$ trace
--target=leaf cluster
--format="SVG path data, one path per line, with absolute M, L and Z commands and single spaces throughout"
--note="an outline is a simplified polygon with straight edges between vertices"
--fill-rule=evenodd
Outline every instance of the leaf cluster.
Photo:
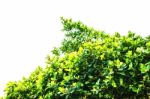
M 126 98 L 148 98 L 150 91 L 150 41 L 149 37 L 142 37 L 130 31 L 129 31 L 127 36 L 121 36 L 118 32 L 113 35 L 108 34 L 102 31 L 99 31 L 85 25 L 81 21 L 73 22 L 72 19 L 67 19 L 61 18 L 63 26 L 63 30 L 65 33 L 65 37 L 60 47 L 56 48 L 52 51 L 53 55 L 47 57 L 46 66 L 45 68 L 38 67 L 36 70 L 31 73 L 30 77 L 23 79 L 17 82 L 9 82 L 5 90 L 6 96 L 7 99 L 97 99 L 101 98 L 108 99 L 117 98 L 115 99 Z

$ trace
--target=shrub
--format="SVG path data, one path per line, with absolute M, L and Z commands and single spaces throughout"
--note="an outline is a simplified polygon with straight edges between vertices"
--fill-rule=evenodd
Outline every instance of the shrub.
M 129 31 L 127 36 L 121 36 L 118 32 L 113 35 L 108 34 L 102 31 L 99 31 L 87 26 L 80 22 L 74 22 L 70 19 L 61 18 L 63 26 L 63 32 L 65 32 L 65 37 L 60 47 L 54 49 L 51 56 L 47 56 L 46 67 L 44 68 L 38 67 L 28 78 L 24 78 L 17 82 L 9 82 L 5 90 L 6 98 L 11 99 L 17 99 L 15 98 L 24 99 L 29 98 L 38 99 L 65 99 L 95 99 L 104 98 L 108 99 L 115 98 L 121 99 L 119 98 L 148 98 L 148 94 L 150 93 L 150 37 L 142 37 Z

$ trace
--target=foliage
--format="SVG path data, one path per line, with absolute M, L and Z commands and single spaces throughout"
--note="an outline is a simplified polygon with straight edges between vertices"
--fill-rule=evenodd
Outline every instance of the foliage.
M 148 94 L 150 93 L 150 41 L 149 37 L 142 37 L 129 31 L 127 36 L 121 36 L 118 32 L 113 35 L 107 34 L 102 31 L 95 30 L 92 28 L 87 26 L 80 22 L 74 22 L 70 19 L 61 18 L 63 26 L 63 32 L 65 32 L 65 38 L 62 43 L 60 47 L 56 48 L 52 51 L 53 55 L 47 57 L 46 66 L 45 68 L 38 67 L 36 70 L 31 73 L 30 77 L 23 79 L 17 82 L 9 82 L 5 90 L 6 95 L 6 99 L 68 99 L 93 99 L 104 98 L 108 99 L 115 98 L 137 98 L 142 97 L 148 98 Z

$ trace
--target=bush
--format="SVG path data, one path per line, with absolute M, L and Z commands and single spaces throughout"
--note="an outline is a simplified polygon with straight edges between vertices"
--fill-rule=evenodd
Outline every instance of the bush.
M 17 98 L 22 99 L 26 99 L 30 98 L 35 99 L 68 99 L 95 99 L 104 98 L 108 99 L 115 98 L 121 99 L 119 98 L 148 98 L 148 94 L 150 93 L 150 37 L 142 37 L 129 31 L 127 36 L 121 36 L 118 32 L 113 35 L 108 34 L 102 31 L 98 31 L 79 22 L 74 22 L 70 19 L 61 18 L 63 26 L 63 32 L 65 32 L 65 37 L 60 47 L 56 48 L 52 51 L 52 56 L 47 56 L 46 67 L 44 68 L 38 67 L 28 78 L 24 78 L 17 82 L 9 82 L 5 90 L 6 96 L 7 99 L 15 99 Z

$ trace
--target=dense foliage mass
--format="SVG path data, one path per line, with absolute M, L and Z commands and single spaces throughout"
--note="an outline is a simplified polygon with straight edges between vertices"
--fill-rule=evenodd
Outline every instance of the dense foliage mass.
M 113 35 L 107 34 L 102 31 L 98 31 L 79 22 L 74 22 L 70 19 L 61 18 L 63 26 L 63 30 L 65 33 L 65 37 L 60 47 L 56 48 L 52 51 L 52 55 L 47 57 L 46 66 L 45 68 L 38 67 L 35 71 L 32 72 L 30 76 L 19 81 L 15 82 L 9 82 L 5 90 L 5 98 L 8 99 L 97 99 L 102 98 L 111 99 L 134 98 L 138 97 L 139 98 L 148 98 L 150 91 L 150 37 L 142 37 L 133 33 L 129 31 L 127 36 L 121 36 L 118 32 Z

